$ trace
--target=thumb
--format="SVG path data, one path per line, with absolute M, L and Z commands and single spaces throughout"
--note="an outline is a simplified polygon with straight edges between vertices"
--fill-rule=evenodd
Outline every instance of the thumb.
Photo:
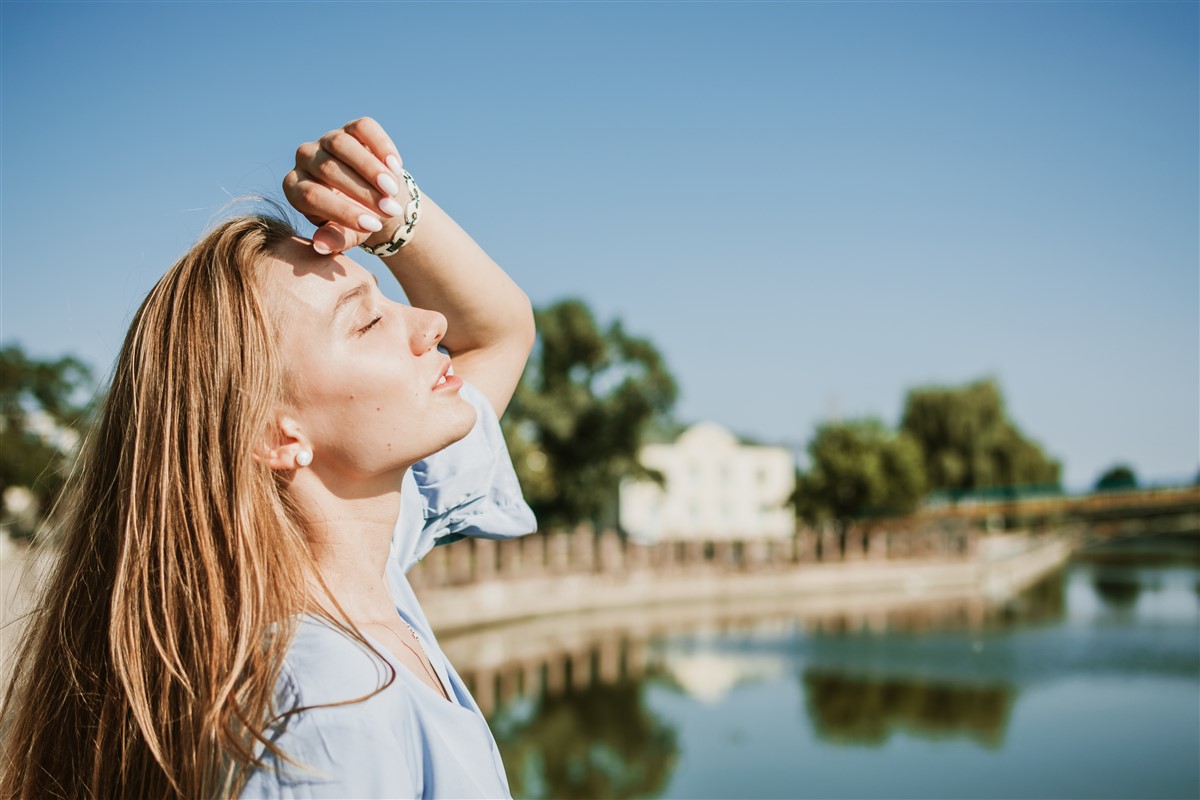
M 334 222 L 326 222 L 313 235 L 314 248 L 320 253 L 325 250 L 323 254 L 343 252 L 356 246 L 365 241 L 370 234 L 351 229 Z

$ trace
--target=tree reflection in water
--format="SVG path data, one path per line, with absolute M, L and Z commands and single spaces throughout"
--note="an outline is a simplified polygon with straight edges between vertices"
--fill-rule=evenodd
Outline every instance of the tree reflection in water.
M 1130 609 L 1136 606 L 1138 597 L 1141 592 L 1142 586 L 1137 580 L 1118 575 L 1114 577 L 1100 572 L 1092 581 L 1093 590 L 1106 604 L 1115 609 Z
M 819 738 L 834 742 L 875 745 L 884 743 L 894 732 L 902 731 L 929 739 L 953 739 L 966 735 L 993 749 L 1001 747 L 1014 701 L 1014 690 L 1003 685 L 976 686 L 919 680 L 851 677 L 839 671 L 811 668 L 803 671 L 804 694 L 808 715 Z
M 648 709 L 642 698 L 645 680 L 626 678 L 612 684 L 595 683 L 583 689 L 572 689 L 562 694 L 523 699 L 500 710 L 490 721 L 505 764 L 513 797 L 527 798 L 624 798 L 658 796 L 665 789 L 679 755 L 676 731 Z

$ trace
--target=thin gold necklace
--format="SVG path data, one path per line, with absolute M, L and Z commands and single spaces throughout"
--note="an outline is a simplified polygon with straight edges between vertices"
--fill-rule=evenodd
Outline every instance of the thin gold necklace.
M 438 687 L 440 692 L 445 699 L 449 701 L 448 693 L 439 677 L 435 674 L 430 673 L 430 669 L 426 667 L 426 662 L 417 651 L 410 645 L 397 633 L 384 623 L 366 623 L 375 626 L 382 627 L 390 633 L 416 656 L 423 670 Z M 406 626 L 418 643 L 432 667 L 431 659 L 427 649 L 414 628 L 405 621 Z

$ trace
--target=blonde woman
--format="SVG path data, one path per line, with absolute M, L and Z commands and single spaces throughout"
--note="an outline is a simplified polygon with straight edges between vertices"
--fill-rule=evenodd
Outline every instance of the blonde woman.
M 534 342 L 533 314 L 522 290 L 411 180 L 391 139 L 373 119 L 361 118 L 299 147 L 283 193 L 318 228 L 311 241 L 298 236 L 281 214 L 252 214 L 220 222 L 170 268 L 141 305 L 118 358 L 103 411 L 82 452 L 60 520 L 63 553 L 26 638 L 4 706 L 0 792 L 5 797 L 501 797 L 509 795 L 504 768 L 487 724 L 456 671 L 445 659 L 404 573 L 433 546 L 472 535 L 499 538 L 531 533 L 536 523 L 520 492 L 498 425 Z M 371 274 L 343 253 L 360 244 L 377 249 L 413 306 L 386 299 Z

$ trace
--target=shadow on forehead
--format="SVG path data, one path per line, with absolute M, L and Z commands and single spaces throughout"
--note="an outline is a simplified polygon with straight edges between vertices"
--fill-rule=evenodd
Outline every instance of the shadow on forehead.
M 332 281 L 350 274 L 350 270 L 357 265 L 350 257 L 342 253 L 327 255 L 318 254 L 312 249 L 311 240 L 297 237 L 292 237 L 280 245 L 275 252 L 276 259 L 291 266 L 293 275 L 297 277 L 313 275 Z

